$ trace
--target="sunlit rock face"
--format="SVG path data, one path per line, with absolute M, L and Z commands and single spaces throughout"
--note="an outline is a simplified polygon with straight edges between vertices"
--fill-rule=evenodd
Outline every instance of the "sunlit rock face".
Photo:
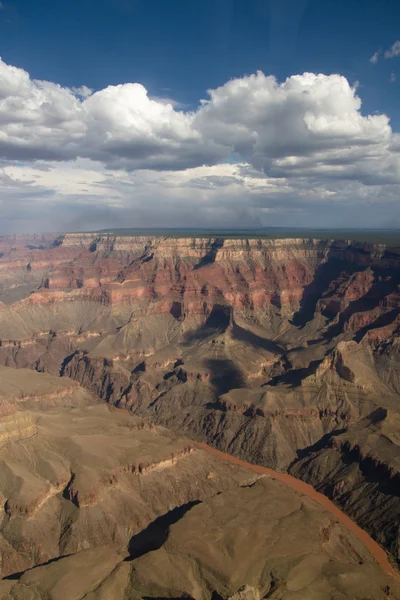
M 393 247 L 338 240 L 123 236 L 104 234 L 67 234 L 54 238 L 1 238 L 0 276 L 0 364 L 70 378 L 95 397 L 173 431 L 208 443 L 245 459 L 280 470 L 289 470 L 333 496 L 394 555 L 398 556 L 398 525 L 389 528 L 388 522 L 395 523 L 400 506 L 392 484 L 395 469 L 384 447 L 386 436 L 372 437 L 373 428 L 390 429 L 392 457 L 396 455 L 400 384 L 399 338 L 400 322 L 400 250 Z M 377 478 L 389 487 L 386 495 L 377 490 L 369 496 L 357 491 L 369 482 L 364 465 L 372 465 Z M 32 433 L 37 422 L 23 419 L 15 425 L 18 438 Z M 357 482 L 351 489 L 342 484 L 343 474 Z M 11 424 L 5 421 L 3 436 L 10 436 Z M 355 462 L 351 477 L 348 471 L 349 456 Z M 8 405 L 4 405 L 4 418 L 10 418 Z M 329 459 L 334 475 L 325 469 Z M 370 417 L 385 414 L 385 418 Z

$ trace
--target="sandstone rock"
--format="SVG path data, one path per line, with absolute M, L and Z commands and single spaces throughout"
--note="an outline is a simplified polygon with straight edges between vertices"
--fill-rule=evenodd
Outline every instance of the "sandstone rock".
M 329 494 L 398 558 L 398 495 L 396 489 L 399 466 L 393 449 L 397 448 L 400 382 L 400 249 L 348 241 L 288 239 L 281 240 L 123 236 L 98 233 L 66 234 L 57 238 L 13 236 L 0 239 L 0 365 L 28 368 L 56 376 L 67 388 L 52 392 L 23 373 L 32 390 L 2 396 L 0 406 L 0 428 L 5 456 L 2 496 L 6 508 L 1 549 L 5 573 L 20 571 L 67 551 L 76 552 L 114 541 L 122 549 L 129 532 L 137 531 L 168 510 L 216 492 L 222 476 L 218 466 L 198 460 L 198 453 L 181 455 L 187 443 L 174 447 L 176 433 L 206 442 L 251 461 L 282 470 L 289 469 Z M 135 433 L 143 448 L 134 452 L 121 430 L 122 413 L 105 413 L 93 418 L 95 397 L 135 414 L 139 424 L 144 419 L 174 431 L 160 440 L 158 431 Z M 118 566 L 110 581 L 126 582 L 126 566 Z M 132 454 L 132 460 L 120 462 L 120 440 Z M 26 466 L 21 449 L 38 457 L 38 464 Z M 231 473 L 222 482 L 228 490 L 237 477 Z M 138 515 L 133 526 L 124 516 L 120 525 L 117 515 Z M 91 443 L 104 463 L 103 471 L 90 450 Z M 37 547 L 36 540 L 46 528 L 44 549 Z M 104 452 L 103 442 L 117 452 L 113 459 Z M 238 593 L 245 581 L 229 589 L 230 597 Z M 183 463 L 191 466 L 178 475 L 170 476 Z M 134 486 L 145 477 L 152 485 Z M 60 434 L 61 422 L 65 422 L 65 436 Z M 190 471 L 200 478 L 193 483 Z M 20 391 L 18 379 L 11 386 Z
M 400 592 L 399 584 L 383 572 L 358 540 L 311 500 L 294 492 L 279 482 L 265 478 L 249 486 L 225 492 L 192 507 L 174 524 L 170 526 L 167 538 L 159 536 L 152 551 L 139 556 L 119 557 L 113 549 L 88 550 L 27 572 L 9 587 L 5 600 L 33 600 L 37 598 L 50 598 L 56 600 L 67 597 L 72 600 L 84 597 L 93 600 L 103 600 L 107 598 L 131 600 L 145 598 L 192 598 L 196 600 L 210 600 L 217 597 L 245 600 L 267 598 L 320 600 L 336 597 L 360 600 L 371 598 L 378 600 L 397 599 Z

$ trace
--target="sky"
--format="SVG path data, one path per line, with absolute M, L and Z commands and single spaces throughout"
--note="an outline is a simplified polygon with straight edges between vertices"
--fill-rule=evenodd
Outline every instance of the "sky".
M 77 231 L 113 227 L 322 227 L 400 227 L 400 1 L 394 0 L 95 0 L 0 0 L 0 232 Z

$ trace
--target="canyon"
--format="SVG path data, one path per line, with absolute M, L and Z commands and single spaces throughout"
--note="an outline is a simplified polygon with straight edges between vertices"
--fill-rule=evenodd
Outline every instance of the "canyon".
M 400 552 L 400 246 L 334 239 L 146 236 L 97 233 L 0 237 L 0 492 L 3 510 L 0 532 L 0 593 L 6 599 L 60 598 L 174 598 L 254 600 L 260 598 L 400 598 L 397 570 Z M 280 475 L 296 477 L 327 497 L 386 551 L 392 566 L 386 570 L 366 545 L 325 506 L 279 479 Z M 212 452 L 212 448 L 237 458 L 236 464 Z M 246 462 L 277 473 L 254 472 Z

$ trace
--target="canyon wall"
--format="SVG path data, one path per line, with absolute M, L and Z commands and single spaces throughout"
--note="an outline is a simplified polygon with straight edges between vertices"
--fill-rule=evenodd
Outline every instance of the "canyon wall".
M 396 523 L 400 503 L 390 484 L 388 494 L 360 495 L 362 508 L 354 508 L 364 480 L 353 488 L 341 487 L 348 448 L 354 448 L 357 430 L 370 431 L 371 416 L 385 410 L 395 424 L 399 415 L 400 248 L 349 241 L 304 239 L 251 239 L 142 237 L 89 234 L 65 234 L 41 244 L 4 240 L 0 262 L 0 291 L 0 364 L 69 377 L 105 401 L 161 425 L 263 465 L 294 472 L 333 497 L 397 557 L 399 525 L 389 528 L 382 519 L 386 509 L 387 521 Z M 358 454 L 350 452 L 355 470 L 362 472 L 372 455 L 367 441 Z M 376 446 L 373 463 L 389 468 L 389 461 L 381 443 Z M 332 478 L 322 466 L 328 455 L 335 466 Z M 397 453 L 398 437 L 393 435 L 390 442 Z

